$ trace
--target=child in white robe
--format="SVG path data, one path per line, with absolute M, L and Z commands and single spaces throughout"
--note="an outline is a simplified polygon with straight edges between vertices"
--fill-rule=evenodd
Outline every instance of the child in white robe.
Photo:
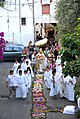
M 22 75 L 22 70 L 20 68 L 19 73 L 17 77 L 18 79 L 18 86 L 16 90 L 16 98 L 19 98 L 26 99 L 27 96 L 26 91 L 26 83 L 24 75 Z
M 49 67 L 47 67 L 45 72 L 44 73 L 44 80 L 47 88 L 50 89 L 51 87 L 52 74 L 50 70 L 49 71 Z
M 6 80 L 6 86 L 9 87 L 9 94 L 10 98 L 14 96 L 15 96 L 16 90 L 17 85 L 18 87 L 17 80 L 17 79 L 15 75 L 14 74 L 13 70 L 10 70 L 10 74 L 9 74 L 7 79 Z
M 26 64 L 24 59 L 21 64 L 21 67 L 24 71 L 26 68 Z
M 60 92 L 60 97 L 63 98 L 65 97 L 65 93 L 66 87 L 64 79 L 64 76 L 61 72 L 59 75 L 59 84 L 60 90 L 59 94 Z
M 33 72 L 30 67 L 27 67 L 27 71 L 28 83 L 28 88 L 30 89 L 31 88 L 32 80 L 32 79 L 34 76 Z
M 76 78 L 74 76 L 72 79 L 70 75 L 69 75 L 63 80 L 65 80 L 66 86 L 66 98 L 70 101 L 74 101 L 74 87 L 76 83 Z
M 16 76 L 19 75 L 19 70 L 22 70 L 22 74 L 24 74 L 24 71 L 21 67 L 21 65 L 19 65 L 15 74 Z
M 25 82 L 26 84 L 25 83 L 26 87 L 26 92 L 28 95 L 28 88 L 29 82 L 27 72 L 27 70 L 24 71 Z
M 17 70 L 17 69 L 20 64 L 16 58 L 14 65 L 13 63 L 12 71 L 13 70 L 14 70 L 14 74 L 16 74 Z
M 55 68 L 52 72 L 52 82 L 49 95 L 50 97 L 55 98 L 53 97 L 59 94 L 59 83 L 58 78 L 59 80 L 57 73 L 56 75 L 56 70 Z

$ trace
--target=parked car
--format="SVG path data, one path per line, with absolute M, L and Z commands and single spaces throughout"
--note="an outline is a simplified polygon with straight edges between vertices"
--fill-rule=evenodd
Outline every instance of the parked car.
M 15 61 L 15 59 L 18 59 L 20 61 L 22 53 L 22 51 L 24 47 L 24 45 L 20 44 L 7 44 L 5 50 L 3 54 L 4 61 Z

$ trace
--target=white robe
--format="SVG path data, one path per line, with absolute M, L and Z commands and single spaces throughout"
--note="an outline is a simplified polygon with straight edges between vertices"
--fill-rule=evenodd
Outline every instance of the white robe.
M 59 74 L 57 72 L 54 76 L 54 85 L 52 82 L 49 95 L 51 96 L 58 95 L 60 90 L 59 81 Z
M 12 75 L 8 75 L 8 78 L 5 80 L 9 83 L 8 84 L 9 87 L 18 86 L 17 79 L 17 78 L 14 74 Z
M 25 62 L 22 62 L 21 64 L 21 68 L 24 70 L 26 70 L 26 66 Z
M 26 98 L 27 97 L 26 93 L 27 95 L 26 90 L 26 83 L 25 78 L 22 74 L 21 76 L 19 75 L 17 76 L 18 80 L 18 86 L 16 90 L 16 98 Z
M 70 100 L 70 101 L 74 101 L 74 87 L 76 83 L 76 78 L 74 77 L 72 79 L 70 75 L 69 75 L 64 79 L 66 84 L 66 97 L 68 100 Z M 70 82 L 70 81 L 72 81 Z M 71 83 L 72 82 L 72 83 Z
M 61 65 L 57 65 L 56 68 L 56 72 L 58 73 L 62 73 L 62 66 Z
M 61 56 L 57 55 L 59 56 L 57 56 L 56 65 L 61 64 Z
M 60 97 L 65 97 L 66 86 L 64 81 L 64 77 L 62 73 L 60 73 L 59 76 L 59 82 L 60 92 L 59 90 L 60 94 Z
M 24 74 L 25 82 L 26 88 L 26 92 L 28 95 L 28 84 L 29 86 L 28 75 L 26 74 Z
M 28 57 L 28 59 L 25 59 L 25 64 L 26 62 L 27 60 L 30 66 L 31 65 L 31 61 Z
M 28 73 L 26 74 L 28 78 L 28 87 L 30 90 L 32 83 L 32 79 L 34 76 L 33 72 L 31 70 L 31 74 L 28 70 Z
M 53 96 L 57 95 L 57 89 L 55 83 L 55 81 L 53 84 L 53 80 L 52 78 L 51 85 L 49 96 Z
M 14 63 L 12 68 L 14 72 L 14 74 L 16 74 L 18 66 L 21 64 L 17 63 Z
M 44 76 L 44 80 L 46 83 L 46 87 L 50 89 L 52 84 L 51 82 L 52 78 L 51 71 L 45 71 Z

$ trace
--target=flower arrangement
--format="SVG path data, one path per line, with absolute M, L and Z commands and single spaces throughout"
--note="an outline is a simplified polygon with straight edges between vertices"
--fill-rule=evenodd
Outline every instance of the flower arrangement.
M 58 112 L 63 113 L 64 108 L 62 107 L 57 107 L 47 106 L 46 104 L 46 100 L 43 93 L 43 82 L 42 78 L 44 77 L 37 77 L 37 74 L 34 81 L 33 80 L 32 91 L 32 109 L 31 113 L 32 119 L 46 119 L 46 113 L 49 112 Z
M 3 62 L 3 52 L 4 52 L 7 41 L 4 40 L 4 32 L 0 32 L 0 62 Z

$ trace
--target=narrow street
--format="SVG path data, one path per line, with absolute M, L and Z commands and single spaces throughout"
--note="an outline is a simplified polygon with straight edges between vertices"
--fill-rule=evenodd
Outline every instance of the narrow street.
M 31 119 L 31 115 L 32 103 L 31 97 L 32 93 L 31 95 L 31 90 L 29 90 L 29 93 L 27 99 L 25 100 L 12 98 L 12 99 L 7 98 L 8 96 L 8 89 L 5 84 L 5 79 L 7 76 L 11 67 L 12 67 L 13 63 L 11 61 L 10 63 L 6 62 L 4 63 L 0 63 L 0 94 L 2 98 L 0 98 L 0 119 Z M 58 97 L 54 98 L 54 100 L 51 100 L 49 96 L 48 97 L 49 93 L 49 90 L 46 89 L 45 84 L 43 87 L 44 95 L 46 99 L 47 103 L 46 105 L 56 107 L 60 107 L 58 106 L 65 107 L 67 105 L 75 105 L 75 103 L 71 102 L 69 102 L 69 101 L 65 99 L 61 99 Z M 49 119 L 56 119 L 54 118 L 59 119 L 76 119 L 75 115 L 66 115 L 62 113 L 56 112 L 57 113 L 53 112 L 50 112 L 46 113 L 46 118 Z

